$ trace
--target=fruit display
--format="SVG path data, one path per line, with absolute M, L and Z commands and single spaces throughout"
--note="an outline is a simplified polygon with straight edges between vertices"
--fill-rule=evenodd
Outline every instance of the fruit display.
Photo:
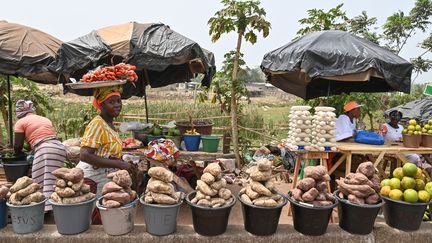
M 195 196 L 191 201 L 191 203 L 201 206 L 213 208 L 217 208 L 225 206 L 230 205 L 234 200 L 233 196 L 230 190 L 226 188 L 227 184 L 226 179 L 222 178 L 222 174 L 221 167 L 216 163 L 211 163 L 203 170 L 203 174 L 197 182 L 196 192 Z
M 339 187 L 340 192 L 338 196 L 343 199 L 347 199 L 351 203 L 360 205 L 369 204 L 376 204 L 380 202 L 380 197 L 378 194 L 380 191 L 380 179 L 376 173 L 375 168 L 372 162 L 362 162 L 359 166 L 355 173 L 349 173 L 345 178 L 341 178 L 336 181 Z
M 117 208 L 129 203 L 137 198 L 137 193 L 131 189 L 132 180 L 127 170 L 120 170 L 119 171 L 113 172 L 107 175 L 107 178 L 113 180 L 105 184 L 102 189 L 102 193 L 103 197 L 102 204 L 104 207 L 111 208 Z
M 148 174 L 151 178 L 148 182 L 146 190 L 144 195 L 144 199 L 145 203 L 152 204 L 159 204 L 172 205 L 178 203 L 183 199 L 184 195 L 182 192 L 176 192 L 172 183 L 174 179 L 174 174 L 170 171 L 162 167 L 153 167 L 148 170 Z
M 336 115 L 334 112 L 336 108 L 330 107 L 319 106 L 315 108 L 315 113 L 313 117 L 312 142 L 312 147 L 317 150 L 322 151 L 336 151 L 335 127 Z
M 409 119 L 408 125 L 402 132 L 402 134 L 413 135 L 422 135 L 422 128 L 417 122 L 415 119 L 411 119 L 410 121 Z
M 142 142 L 136 139 L 132 138 L 127 138 L 122 141 L 122 147 L 125 148 L 134 148 L 142 146 Z
M 432 135 L 432 119 L 428 120 L 423 126 L 421 132 L 422 130 L 422 134 L 426 135 L 426 134 L 428 135 Z
M 10 195 L 8 201 L 11 204 L 16 206 L 27 205 L 33 204 L 41 202 L 45 200 L 45 196 L 39 191 L 40 187 L 39 184 L 33 182 L 32 178 L 25 176 L 18 179 L 12 186 L 9 190 L 11 194 Z
M 52 193 L 50 198 L 54 202 L 62 204 L 70 204 L 84 202 L 93 199 L 96 195 L 90 192 L 90 186 L 84 183 L 84 174 L 81 168 L 74 168 L 70 169 L 66 168 L 60 168 L 53 171 L 52 173 L 57 179 L 55 187 L 55 192 Z
M 239 194 L 242 201 L 247 204 L 252 204 L 257 206 L 270 207 L 274 207 L 283 204 L 285 200 L 282 196 L 275 191 L 275 180 L 272 175 L 272 161 L 265 158 L 258 161 L 257 165 L 250 167 L 246 172 L 250 177 L 246 186 L 240 190 Z
M 138 81 L 138 77 L 134 70 L 137 68 L 133 65 L 122 63 L 119 64 L 100 68 L 90 71 L 81 78 L 80 81 L 83 82 L 105 81 L 112 80 L 125 80 L 129 81 L 134 82 Z
M 6 199 L 7 195 L 9 192 L 9 188 L 3 185 L 1 185 L 0 188 L 0 200 L 2 200 Z
M 290 110 L 289 119 L 289 126 L 288 139 L 292 144 L 297 146 L 301 149 L 309 150 L 311 149 L 312 133 L 313 126 L 312 125 L 312 114 L 308 111 L 312 108 L 309 106 L 292 106 Z
M 304 178 L 299 181 L 295 189 L 291 190 L 292 198 L 298 202 L 302 202 L 306 203 L 311 204 L 315 207 L 329 206 L 335 204 L 335 199 L 333 195 L 328 192 L 327 186 L 327 182 L 331 180 L 327 170 L 324 166 L 309 166 L 304 169 Z
M 193 129 L 189 130 L 186 130 L 185 134 L 190 135 L 199 135 L 199 133 L 195 130 L 197 129 Z
M 407 163 L 402 167 L 396 168 L 393 172 L 393 178 L 387 179 L 382 180 L 380 184 L 381 186 L 380 194 L 383 196 L 388 197 L 395 200 L 403 201 L 412 203 L 421 202 L 429 202 L 432 194 L 432 182 L 427 182 L 423 175 L 422 170 L 412 163 Z

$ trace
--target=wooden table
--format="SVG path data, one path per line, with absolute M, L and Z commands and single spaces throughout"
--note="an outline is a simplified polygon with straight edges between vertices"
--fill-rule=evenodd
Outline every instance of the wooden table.
M 351 171 L 352 154 L 362 154 L 370 156 L 371 159 L 373 155 L 377 157 L 374 162 L 375 167 L 379 170 L 380 174 L 385 176 L 385 174 L 381 167 L 377 166 L 382 162 L 385 155 L 390 154 L 394 155 L 400 160 L 404 163 L 408 162 L 404 154 L 432 154 L 432 148 L 427 147 L 411 148 L 404 147 L 402 143 L 390 143 L 382 145 L 372 145 L 356 143 L 348 142 L 337 142 L 337 148 L 338 152 L 342 153 L 342 157 L 335 163 L 329 171 L 329 174 L 331 174 L 345 161 L 346 164 L 345 175 L 349 174 Z

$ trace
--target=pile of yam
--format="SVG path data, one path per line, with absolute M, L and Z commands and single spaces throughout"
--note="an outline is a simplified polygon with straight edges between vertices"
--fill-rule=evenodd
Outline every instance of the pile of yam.
M 144 201 L 149 204 L 160 204 L 171 205 L 179 203 L 183 199 L 184 195 L 182 192 L 176 192 L 173 184 L 172 183 L 174 178 L 174 174 L 170 171 L 162 167 L 153 167 L 148 170 L 148 174 L 151 178 L 148 182 L 144 197 Z
M 341 178 L 336 181 L 338 185 L 340 191 L 338 195 L 340 198 L 345 199 L 354 204 L 362 205 L 367 204 L 376 204 L 381 201 L 379 196 L 380 186 L 380 181 L 375 169 L 373 163 L 368 161 L 360 164 L 355 173 L 349 173 L 345 178 Z
M 137 193 L 131 189 L 132 181 L 131 177 L 128 172 L 129 171 L 123 170 L 118 170 L 120 171 L 113 172 L 107 175 L 107 178 L 113 180 L 107 183 L 103 186 L 102 193 L 103 197 L 102 204 L 104 207 L 111 208 L 117 208 L 125 205 L 133 201 L 137 198 Z
M 191 201 L 191 203 L 206 207 L 213 208 L 217 208 L 227 206 L 231 204 L 234 200 L 233 196 L 230 190 L 226 188 L 227 184 L 226 180 L 222 176 L 222 172 L 221 168 L 218 163 L 211 163 L 203 170 L 203 174 L 197 182 L 196 192 L 195 196 Z
M 52 174 L 57 177 L 55 188 L 54 186 L 55 191 L 51 195 L 51 200 L 56 203 L 63 204 L 71 204 L 83 202 L 93 199 L 96 195 L 90 192 L 90 186 L 84 183 L 84 175 L 83 171 L 79 168 L 71 168 L 73 169 L 65 168 L 60 168 L 53 171 Z
M 9 189 L 10 195 L 8 201 L 11 204 L 16 206 L 25 205 L 30 205 L 39 203 L 45 200 L 45 196 L 39 191 L 40 187 L 39 184 L 33 182 L 32 178 L 25 176 L 18 179 L 13 186 Z M 3 195 L 5 189 L 2 189 L 0 194 Z
M 331 180 L 327 170 L 324 166 L 309 166 L 304 169 L 304 179 L 300 180 L 297 185 L 296 188 L 291 191 L 293 199 L 297 201 L 306 203 L 311 204 L 315 207 L 328 206 L 335 204 L 335 199 L 333 195 L 328 192 L 327 186 L 327 182 Z
M 262 159 L 254 166 L 249 168 L 246 172 L 250 177 L 246 186 L 240 190 L 240 199 L 245 203 L 254 205 L 259 206 L 270 207 L 274 207 L 282 204 L 286 201 L 282 196 L 275 191 L 275 180 L 272 175 L 272 162 L 267 159 Z

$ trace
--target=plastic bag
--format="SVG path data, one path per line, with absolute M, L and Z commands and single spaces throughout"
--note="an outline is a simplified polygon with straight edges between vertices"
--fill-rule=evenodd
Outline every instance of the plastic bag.
M 130 122 L 129 122 L 124 122 L 123 124 L 122 122 L 119 128 L 120 131 L 123 132 L 131 131 L 136 130 L 144 130 L 144 129 L 153 127 L 153 124 L 149 123 Z
M 373 132 L 363 131 L 359 131 L 356 136 L 355 138 L 355 142 L 359 143 L 376 145 L 380 145 L 384 144 L 384 140 L 383 136 L 381 136 Z

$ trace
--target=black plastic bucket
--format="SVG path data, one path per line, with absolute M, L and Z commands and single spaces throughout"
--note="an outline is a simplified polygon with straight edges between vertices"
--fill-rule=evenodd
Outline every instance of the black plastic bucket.
M 0 158 L 3 163 L 13 163 L 22 162 L 27 160 L 27 154 L 14 155 L 10 157 L 6 157 L 6 155 L 4 154 L 2 155 L 0 155 Z
M 338 205 L 337 199 L 334 204 L 330 206 L 318 207 L 314 207 L 298 203 L 293 199 L 291 197 L 291 193 L 289 193 L 287 197 L 290 202 L 292 210 L 293 218 L 294 228 L 299 232 L 306 235 L 317 236 L 322 235 L 326 232 L 333 209 L 335 207 Z
M 276 232 L 278 225 L 280 216 L 282 209 L 288 202 L 285 196 L 281 195 L 284 199 L 283 203 L 277 206 L 273 207 L 266 207 L 253 205 L 245 203 L 241 200 L 240 195 L 238 195 L 239 200 L 242 205 L 242 211 L 244 222 L 245 230 L 252 234 L 260 236 L 272 235 Z
M 381 199 L 378 204 L 370 205 L 366 204 L 364 205 L 360 205 L 354 204 L 345 199 L 340 198 L 338 195 L 339 191 L 335 191 L 335 196 L 339 202 L 338 207 L 339 226 L 344 230 L 352 234 L 357 234 L 364 235 L 368 234 L 372 232 L 375 221 L 380 209 L 385 202 Z
M 197 192 L 193 191 L 186 196 L 186 200 L 187 204 L 191 207 L 192 211 L 193 226 L 195 231 L 199 234 L 205 236 L 214 236 L 218 235 L 223 234 L 226 230 L 231 209 L 234 205 L 236 201 L 235 196 L 233 201 L 230 205 L 218 208 L 212 208 L 200 206 L 192 203 L 191 201 L 194 197 Z
M 29 172 L 30 166 L 31 168 L 31 163 L 26 161 L 17 161 L 19 162 L 2 163 L 5 172 L 6 178 L 8 182 L 14 182 L 18 179 L 24 176 L 27 176 Z
M 421 224 L 425 211 L 427 207 L 431 202 L 423 203 L 412 203 L 401 201 L 397 201 L 387 197 L 382 197 L 385 202 L 383 209 L 384 209 L 384 215 L 386 224 L 394 228 L 405 231 L 413 231 L 418 230 Z

